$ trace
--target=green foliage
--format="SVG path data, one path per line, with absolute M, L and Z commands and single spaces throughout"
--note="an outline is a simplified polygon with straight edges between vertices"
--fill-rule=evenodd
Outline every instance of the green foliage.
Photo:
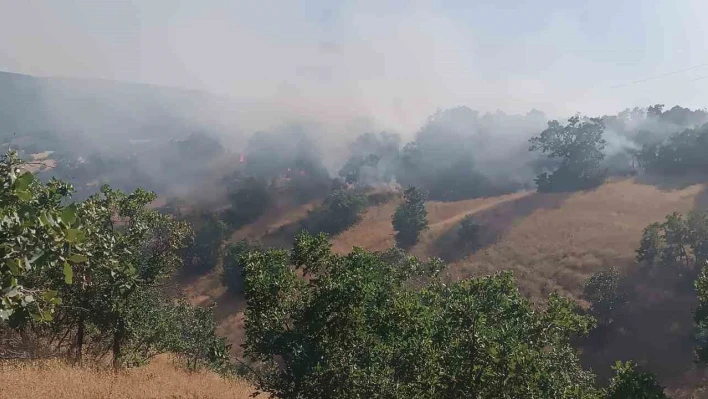
M 310 212 L 307 219 L 304 223 L 304 228 L 314 234 L 322 232 L 333 235 L 341 233 L 354 225 L 360 221 L 362 213 L 368 205 L 366 197 L 358 190 L 351 190 L 341 189 L 330 192 L 319 207 Z
M 705 155 L 708 151 L 708 123 L 698 128 L 684 130 L 659 143 L 648 143 L 643 146 L 637 157 L 641 167 L 650 172 L 667 175 L 694 174 L 708 174 L 708 159 Z
M 185 269 L 190 272 L 205 272 L 213 268 L 217 264 L 222 244 L 227 237 L 230 230 L 228 225 L 220 219 L 218 214 L 209 212 L 199 212 L 196 216 L 191 217 L 194 234 L 194 239 L 191 245 L 185 248 L 183 257 Z
M 2 313 L 9 321 L 8 326 L 23 332 L 35 321 L 52 321 L 44 324 L 45 330 L 57 337 L 72 337 L 71 348 L 76 360 L 81 361 L 85 345 L 91 344 L 92 353 L 101 354 L 112 350 L 114 366 L 140 364 L 156 354 L 168 351 L 181 355 L 190 369 L 206 365 L 223 371 L 231 367 L 227 361 L 228 345 L 216 335 L 216 325 L 210 310 L 194 308 L 183 302 L 174 302 L 166 296 L 162 283 L 182 265 L 182 251 L 192 235 L 188 225 L 147 207 L 155 198 L 155 194 L 140 189 L 128 194 L 103 186 L 100 192 L 80 203 L 62 206 L 61 202 L 70 191 L 70 186 L 55 180 L 45 185 L 34 179 L 31 174 L 17 174 L 22 163 L 10 152 L 0 163 L 0 169 L 3 185 L 0 194 L 0 254 L 2 258 Z M 43 331 L 42 326 L 35 325 L 34 331 Z
M 145 289 L 133 295 L 127 307 L 126 316 L 126 344 L 123 350 L 123 363 L 128 366 L 143 364 L 155 355 L 166 352 L 174 353 L 184 362 L 186 369 L 195 370 L 204 367 L 220 372 L 229 372 L 232 368 L 228 358 L 229 346 L 224 338 L 216 335 L 216 322 L 213 315 L 213 309 L 195 307 L 183 300 L 179 301 L 167 300 L 157 289 Z
M 627 293 L 624 286 L 624 281 L 618 270 L 611 266 L 610 268 L 597 272 L 590 276 L 586 282 L 584 288 L 584 297 L 592 304 L 590 309 L 592 314 L 602 323 L 607 324 L 611 323 L 615 314 L 620 308 L 626 304 L 627 298 Z
M 170 351 L 176 353 L 184 360 L 188 370 L 196 370 L 202 367 L 206 367 L 218 372 L 227 373 L 233 371 L 233 366 L 230 362 L 228 357 L 230 346 L 224 337 L 219 337 L 216 331 L 217 324 L 213 314 L 213 308 L 194 307 L 184 302 L 177 306 L 180 324 L 180 339 Z
M 696 347 L 696 354 L 699 361 L 708 363 L 708 212 L 691 212 L 685 219 L 679 212 L 668 215 L 664 223 L 653 223 L 644 230 L 640 246 L 637 251 L 637 261 L 643 263 L 647 267 L 671 267 L 684 269 L 689 277 L 698 274 L 695 281 L 698 304 L 694 314 L 694 320 L 696 324 L 696 336 L 698 343 Z
M 280 250 L 248 253 L 245 258 L 246 330 L 245 354 L 267 365 L 258 387 L 280 398 L 353 398 L 372 397 L 395 398 L 514 398 L 527 397 L 550 398 L 596 398 L 599 394 L 593 386 L 593 376 L 581 368 L 577 355 L 568 342 L 572 335 L 586 333 L 592 324 L 591 318 L 579 315 L 573 302 L 551 295 L 546 310 L 537 310 L 518 291 L 509 272 L 445 285 L 436 278 L 442 266 L 439 261 L 423 263 L 400 252 L 373 253 L 358 249 L 343 257 L 331 253 L 325 236 L 299 235 L 291 253 Z M 409 285 L 412 278 L 423 278 L 431 281 L 417 289 Z
M 252 222 L 259 218 L 266 210 L 272 201 L 272 195 L 268 186 L 264 180 L 253 177 L 248 177 L 237 184 L 236 188 L 230 192 L 229 196 L 231 203 L 231 208 L 224 212 L 224 219 L 235 229 Z
M 622 362 L 618 361 L 613 367 L 615 374 L 610 384 L 606 397 L 608 399 L 669 399 L 663 389 L 659 384 L 654 374 L 639 370 L 636 364 L 630 361 L 626 362 Z
M 234 244 L 232 244 L 227 247 L 224 255 L 223 264 L 224 271 L 223 272 L 222 280 L 225 286 L 233 293 L 241 293 L 243 288 L 243 276 L 242 276 L 244 265 L 243 257 L 252 251 L 261 250 L 261 247 L 246 240 L 242 240 Z
M 22 172 L 22 163 L 14 152 L 9 152 L 0 159 L 0 320 L 6 320 L 15 313 L 15 319 L 25 319 L 29 317 L 39 320 L 51 320 L 54 307 L 61 301 L 55 290 L 44 287 L 31 287 L 31 275 L 52 269 L 57 270 L 62 274 L 62 284 L 72 284 L 75 264 L 85 261 L 86 249 L 84 245 L 85 233 L 80 221 L 76 218 L 77 209 L 75 205 L 62 206 L 62 200 L 68 196 L 72 189 L 70 185 L 53 180 L 46 184 L 37 181 L 30 172 Z
M 537 176 L 536 181 L 538 190 L 542 192 L 569 191 L 591 188 L 602 184 L 605 178 L 605 172 L 600 169 L 600 163 L 604 158 L 603 150 L 607 142 L 602 137 L 605 127 L 601 118 L 593 118 L 581 122 L 580 117 L 576 116 L 570 118 L 567 125 L 563 126 L 556 120 L 548 122 L 548 128 L 538 136 L 530 139 L 530 151 L 540 151 L 547 154 L 549 158 L 559 160 L 559 167 L 551 174 L 543 173 Z
M 427 211 L 425 208 L 425 203 L 426 197 L 424 193 L 415 187 L 410 187 L 404 191 L 404 202 L 398 206 L 392 218 L 393 227 L 396 232 L 396 242 L 399 247 L 404 248 L 408 248 L 417 243 L 421 232 L 427 229 L 428 225 L 427 216 Z
M 131 346 L 131 317 L 136 314 L 131 310 L 144 291 L 156 287 L 182 265 L 181 252 L 191 234 L 189 226 L 157 211 L 148 209 L 147 205 L 155 199 L 155 194 L 140 190 L 127 194 L 103 186 L 100 194 L 93 195 L 78 206 L 78 218 L 85 222 L 85 245 L 88 258 L 72 271 L 77 284 L 56 286 L 57 279 L 51 274 L 46 276 L 50 285 L 59 291 L 64 303 L 60 310 L 60 319 L 66 329 L 75 327 L 82 331 L 87 323 L 106 333 L 105 341 L 114 353 L 114 365 L 119 366 L 124 360 L 125 348 Z M 77 335 L 77 348 L 83 346 L 83 333 Z
M 685 219 L 679 212 L 668 215 L 664 223 L 654 223 L 645 228 L 637 254 L 637 261 L 649 265 L 699 267 L 705 265 L 708 258 L 708 212 L 691 212 Z

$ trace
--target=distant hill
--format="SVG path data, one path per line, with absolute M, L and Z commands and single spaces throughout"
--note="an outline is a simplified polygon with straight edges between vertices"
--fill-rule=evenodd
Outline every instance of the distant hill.
M 239 105 L 234 100 L 205 92 L 145 84 L 102 80 L 37 77 L 0 71 L 0 140 L 42 132 L 49 132 L 64 137 L 88 140 L 88 144 L 101 148 L 126 143 L 130 140 L 161 140 L 177 137 L 183 137 L 195 131 L 209 131 L 213 133 L 225 133 L 236 130 L 235 119 Z

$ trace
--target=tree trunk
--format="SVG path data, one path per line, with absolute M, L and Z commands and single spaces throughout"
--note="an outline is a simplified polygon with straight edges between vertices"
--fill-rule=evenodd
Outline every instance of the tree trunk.
M 26 352 L 29 358 L 34 358 L 35 356 L 34 347 L 29 336 L 27 332 L 27 327 L 28 326 L 24 325 L 20 328 L 20 335 L 22 343 L 23 348 Z
M 113 366 L 114 370 L 119 369 L 120 365 L 120 359 L 121 353 L 120 353 L 123 335 L 122 326 L 119 326 L 115 331 L 113 337 L 112 347 L 113 357 Z
M 82 352 L 84 340 L 85 332 L 85 320 L 83 314 L 78 321 L 77 335 L 76 339 L 75 358 L 75 363 L 81 366 L 82 364 Z

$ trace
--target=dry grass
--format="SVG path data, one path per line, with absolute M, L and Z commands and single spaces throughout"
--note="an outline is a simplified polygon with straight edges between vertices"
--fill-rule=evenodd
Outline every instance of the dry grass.
M 393 214 L 400 201 L 391 201 L 381 206 L 369 208 L 362 217 L 362 221 L 352 228 L 333 238 L 332 243 L 334 252 L 347 253 L 356 246 L 371 250 L 384 250 L 394 245 L 394 232 L 391 222 Z M 429 229 L 423 233 L 420 244 L 413 249 L 413 253 L 420 256 L 430 256 L 424 249 L 441 234 L 447 229 L 459 222 L 468 214 L 478 212 L 508 201 L 528 195 L 527 193 L 517 193 L 498 197 L 484 198 L 454 202 L 445 202 L 431 201 L 426 203 L 426 210 L 428 211 Z
M 197 399 L 216 398 L 248 398 L 254 389 L 244 380 L 225 379 L 215 374 L 207 372 L 188 373 L 175 367 L 167 357 L 159 357 L 146 367 L 131 369 L 117 373 L 107 370 L 73 367 L 62 362 L 54 360 L 28 363 L 0 363 L 0 399 L 24 399 L 57 398 L 77 399 L 84 398 L 138 399 L 143 398 Z
M 451 275 L 457 279 L 471 275 L 486 274 L 499 270 L 513 270 L 522 289 L 534 299 L 545 298 L 551 291 L 558 290 L 578 297 L 585 279 L 600 268 L 612 265 L 622 268 L 631 267 L 643 229 L 650 223 L 663 220 L 666 215 L 675 211 L 686 212 L 696 208 L 698 196 L 704 192 L 705 187 L 697 185 L 669 192 L 660 190 L 653 186 L 638 184 L 630 180 L 608 183 L 594 191 L 567 195 L 557 194 L 539 196 L 541 202 L 535 210 L 524 209 L 518 217 L 513 213 L 518 209 L 512 206 L 503 217 L 491 215 L 479 215 L 492 220 L 507 219 L 500 223 L 508 225 L 497 243 L 463 260 L 454 263 L 450 268 Z M 543 206 L 546 201 L 553 206 Z

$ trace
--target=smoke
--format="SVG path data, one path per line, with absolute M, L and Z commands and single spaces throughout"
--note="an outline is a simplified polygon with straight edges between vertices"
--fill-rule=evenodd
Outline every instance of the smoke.
M 36 79 L 2 74 L 0 125 L 10 134 L 45 133 L 37 143 L 74 163 L 78 158 L 111 160 L 113 167 L 100 166 L 109 181 L 130 179 L 114 169 L 126 164 L 154 187 L 188 187 L 238 163 L 240 153 L 253 153 L 245 167 L 249 173 L 271 177 L 303 161 L 319 175 L 336 175 L 349 158 L 369 155 L 348 146 L 361 134 L 386 131 L 401 138 L 397 157 L 381 157 L 376 165 L 361 165 L 359 178 L 366 184 L 395 180 L 402 184 L 427 184 L 443 198 L 454 183 L 474 187 L 454 194 L 463 197 L 528 187 L 544 161 L 538 154 L 528 153 L 527 139 L 543 130 L 548 119 L 564 118 L 581 110 L 586 115 L 616 112 L 615 107 L 671 102 L 695 106 L 700 96 L 692 76 L 676 75 L 616 90 L 609 87 L 701 63 L 689 54 L 699 54 L 705 35 L 694 34 L 677 55 L 653 54 L 666 62 L 644 65 L 638 61 L 654 59 L 629 50 L 642 48 L 646 34 L 626 35 L 626 31 L 658 34 L 677 43 L 679 34 L 698 33 L 701 23 L 689 23 L 705 4 L 672 5 L 672 19 L 629 30 L 626 25 L 648 10 L 614 5 L 611 19 L 601 5 L 578 6 L 541 4 L 502 7 L 491 5 L 464 6 L 432 2 L 341 2 L 335 5 L 315 2 L 169 2 L 62 2 L 27 1 L 12 5 L 14 14 L 0 23 L 0 68 L 43 76 L 74 76 L 82 79 Z M 607 163 L 620 170 L 631 168 L 631 152 L 701 120 L 702 114 L 681 108 L 662 118 L 637 109 L 606 117 Z M 180 144 L 186 140 L 208 141 L 207 136 L 218 141 L 221 148 L 197 154 Z
M 12 5 L 13 12 L 0 22 L 0 68 L 40 76 L 64 76 L 137 82 L 202 90 L 222 96 L 218 102 L 205 98 L 187 105 L 179 101 L 168 110 L 193 123 L 217 125 L 235 141 L 243 139 L 243 133 L 270 129 L 289 122 L 316 121 L 326 127 L 329 136 L 353 138 L 350 127 L 362 119 L 373 125 L 369 131 L 394 131 L 405 135 L 415 132 L 436 109 L 464 105 L 482 112 L 524 113 L 533 108 L 541 109 L 554 119 L 580 112 L 591 114 L 609 113 L 621 106 L 639 106 L 664 101 L 696 106 L 702 97 L 691 76 L 679 77 L 655 89 L 609 90 L 615 84 L 699 63 L 688 56 L 705 48 L 700 22 L 694 19 L 706 6 L 699 2 L 677 5 L 655 4 L 651 7 L 613 6 L 612 18 L 608 18 L 604 2 L 581 7 L 558 3 L 500 5 L 413 1 L 404 3 L 375 1 L 311 2 L 245 2 L 222 0 L 206 2 L 55 2 L 31 0 Z M 636 54 L 654 33 L 671 43 L 682 43 L 681 54 Z M 46 101 L 64 123 L 66 100 L 53 94 Z M 671 10 L 660 23 L 645 17 L 667 7 Z M 141 101 L 140 95 L 118 101 L 117 107 L 130 100 Z M 663 46 L 650 46 L 646 51 L 666 51 Z M 105 124 L 93 123 L 86 125 L 95 131 Z M 627 27 L 640 20 L 644 25 Z

